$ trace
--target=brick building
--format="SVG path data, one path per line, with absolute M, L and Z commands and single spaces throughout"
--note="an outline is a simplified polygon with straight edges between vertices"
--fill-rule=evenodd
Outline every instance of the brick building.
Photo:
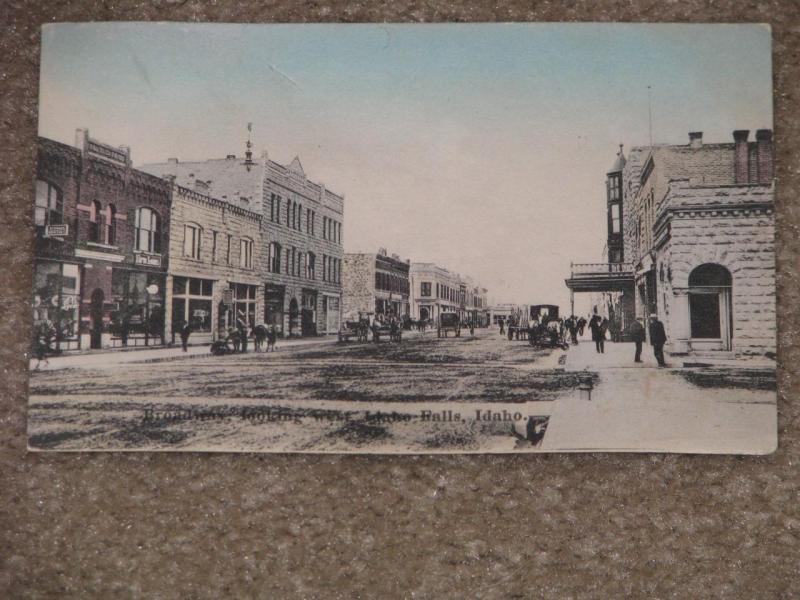
M 285 166 L 269 159 L 266 153 L 254 160 L 251 155 L 249 143 L 243 160 L 231 154 L 224 158 L 189 163 L 170 158 L 166 163 L 144 165 L 141 169 L 158 176 L 172 176 L 177 185 L 206 194 L 237 207 L 262 215 L 262 248 L 265 258 L 260 274 L 264 289 L 264 299 L 259 319 L 266 323 L 275 325 L 280 333 L 293 336 L 338 333 L 341 311 L 342 230 L 344 206 L 343 197 L 308 179 L 298 157 Z
M 689 133 L 689 144 L 633 148 L 624 162 L 620 175 L 622 239 L 620 262 L 610 261 L 598 270 L 576 264 L 567 284 L 573 291 L 618 291 L 632 299 L 622 309 L 645 317 L 655 312 L 665 324 L 671 354 L 738 356 L 774 354 L 776 345 L 773 152 L 771 130 L 757 130 L 754 142 L 749 140 L 749 131 L 734 131 L 733 142 L 704 144 L 701 132 Z
M 165 310 L 164 301 L 170 209 L 170 186 L 161 179 L 132 168 L 129 148 L 111 146 L 92 139 L 86 129 L 77 129 L 74 147 L 39 137 L 35 205 L 34 328 L 53 327 L 54 345 L 59 351 L 128 345 L 164 344 Z
M 360 314 L 365 315 L 370 314 L 402 317 L 411 315 L 409 299 L 410 283 L 409 275 L 410 265 L 409 261 L 400 259 L 395 253 L 389 256 L 386 250 L 382 248 L 376 253 L 349 253 L 344 255 L 344 263 L 342 273 L 343 303 L 343 315 L 346 320 L 357 320 Z
M 166 326 L 174 343 L 184 320 L 192 325 L 191 343 L 206 343 L 225 337 L 229 329 L 240 319 L 252 327 L 263 322 L 264 290 L 263 272 L 266 264 L 265 231 L 263 225 L 263 215 L 176 184 L 173 188 L 169 254 L 171 258 L 166 288 L 167 303 L 169 307 Z

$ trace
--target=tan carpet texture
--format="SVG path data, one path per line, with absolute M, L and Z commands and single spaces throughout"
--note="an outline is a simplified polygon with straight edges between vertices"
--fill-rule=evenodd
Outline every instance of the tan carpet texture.
M 758 1 L 644 0 L 461 2 L 268 1 L 204 2 L 197 0 L 32 2 L 5 0 L 0 7 L 0 103 L 0 203 L 0 312 L 0 598 L 523 598 L 570 599 L 661 598 L 787 599 L 800 597 L 800 520 L 798 430 L 798 281 L 800 154 L 800 10 L 793 0 Z M 773 25 L 779 229 L 779 450 L 764 457 L 592 454 L 515 456 L 377 457 L 274 455 L 126 454 L 28 454 L 25 437 L 34 174 L 40 23 L 88 20 L 257 21 L 569 21 L 573 20 L 769 22 Z

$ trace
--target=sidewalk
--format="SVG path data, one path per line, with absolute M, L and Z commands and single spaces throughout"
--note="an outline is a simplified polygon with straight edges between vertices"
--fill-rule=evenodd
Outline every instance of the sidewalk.
M 604 348 L 605 352 L 601 354 L 596 352 L 595 343 L 590 341 L 582 341 L 576 346 L 571 345 L 566 353 L 567 357 L 565 367 L 566 371 L 599 370 L 621 368 L 631 368 L 635 369 L 648 368 L 659 368 L 651 346 L 644 344 L 641 356 L 642 363 L 634 363 L 635 351 L 635 344 L 631 342 L 621 342 L 615 343 L 606 341 Z M 672 364 L 667 356 L 667 365 L 672 366 L 683 366 L 680 364 Z
M 177 360 L 186 359 L 198 356 L 210 356 L 210 344 L 189 345 L 187 352 L 183 352 L 180 345 L 168 347 L 133 349 L 105 350 L 53 357 L 49 357 L 49 363 L 42 362 L 38 371 L 50 371 L 71 368 L 80 368 L 95 369 L 114 368 L 122 364 L 147 362 L 161 360 Z M 276 350 L 319 344 L 329 344 L 338 341 L 337 336 L 318 337 L 278 340 L 276 344 Z M 38 361 L 31 358 L 29 367 L 32 372 Z M 252 341 L 248 345 L 248 353 L 254 352 Z
M 589 396 L 578 394 L 560 399 L 554 406 L 543 450 L 576 450 L 653 451 L 763 454 L 774 450 L 774 442 L 777 438 L 776 392 L 733 387 L 699 387 L 688 382 L 683 376 L 683 361 L 667 358 L 667 363 L 671 368 L 658 368 L 651 347 L 645 346 L 642 353 L 643 363 L 633 363 L 635 348 L 633 343 L 605 343 L 605 354 L 596 354 L 594 342 L 583 342 L 567 351 L 566 371 L 594 371 L 599 375 Z

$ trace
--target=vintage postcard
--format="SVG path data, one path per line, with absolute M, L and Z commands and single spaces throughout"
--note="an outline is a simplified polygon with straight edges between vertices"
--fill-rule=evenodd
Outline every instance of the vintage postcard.
M 761 25 L 545 24 L 337 25 L 265 25 L 94 23 L 45 25 L 42 35 L 38 162 L 31 202 L 35 240 L 28 426 L 30 450 L 390 453 L 465 453 L 623 451 L 761 454 L 777 445 L 774 170 L 770 28 Z

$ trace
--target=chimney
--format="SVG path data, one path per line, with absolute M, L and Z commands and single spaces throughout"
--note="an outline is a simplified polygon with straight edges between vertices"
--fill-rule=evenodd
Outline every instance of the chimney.
M 176 157 L 171 157 L 167 159 L 167 163 L 172 164 L 178 164 L 179 162 L 178 158 Z
M 85 128 L 77 128 L 75 135 L 75 147 L 79 149 L 84 155 L 88 150 L 89 130 Z
M 734 176 L 736 184 L 748 183 L 749 179 L 749 153 L 748 142 L 749 130 L 734 130 L 733 135 L 735 144 L 734 155 Z
M 771 183 L 773 176 L 773 159 L 772 130 L 768 129 L 760 129 L 756 131 L 757 151 L 757 179 L 759 183 Z
M 689 146 L 694 149 L 702 147 L 703 143 L 702 138 L 704 133 L 700 132 L 689 132 Z

